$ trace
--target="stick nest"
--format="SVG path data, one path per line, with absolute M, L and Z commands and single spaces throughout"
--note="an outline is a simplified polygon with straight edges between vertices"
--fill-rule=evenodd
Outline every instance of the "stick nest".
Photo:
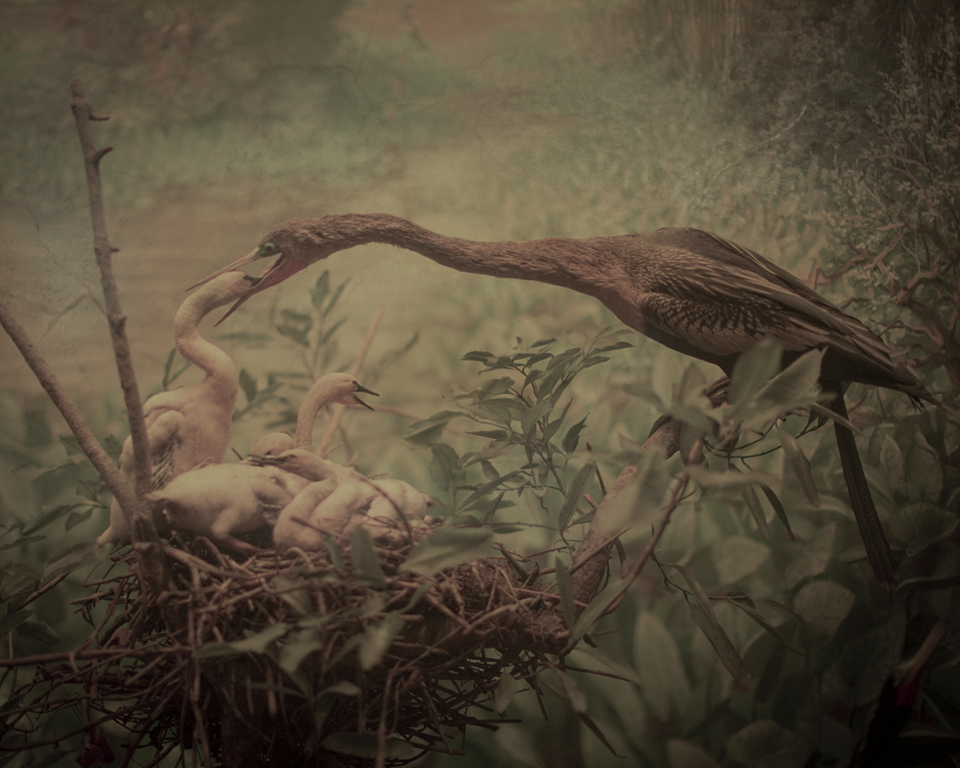
M 85 645 L 104 654 L 87 663 L 40 668 L 40 675 L 81 684 L 88 694 L 83 705 L 103 714 L 86 720 L 90 726 L 109 719 L 129 729 L 128 761 L 138 746 L 154 745 L 158 761 L 177 744 L 200 751 L 206 764 L 252 764 L 288 759 L 304 765 L 402 765 L 431 750 L 462 754 L 464 731 L 470 725 L 493 728 L 501 721 L 492 705 L 502 676 L 508 675 L 538 690 L 537 671 L 561 663 L 554 657 L 569 636 L 559 614 L 557 595 L 543 591 L 536 568 L 524 568 L 519 557 L 492 558 L 464 564 L 429 577 L 398 569 L 412 546 L 409 541 L 376 547 L 380 569 L 356 568 L 349 546 L 324 552 L 270 551 L 240 561 L 224 554 L 206 538 L 177 535 L 163 546 L 168 589 L 154 597 L 143 590 L 136 571 L 149 561 L 132 550 L 115 559 L 126 571 L 94 584 L 101 590 L 78 601 L 82 615 L 96 628 Z

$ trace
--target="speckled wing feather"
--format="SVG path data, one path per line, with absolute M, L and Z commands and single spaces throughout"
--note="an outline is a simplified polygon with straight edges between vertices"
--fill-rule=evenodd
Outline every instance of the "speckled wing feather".
M 909 370 L 893 362 L 885 343 L 855 318 L 844 313 L 804 283 L 752 251 L 710 233 L 690 228 L 654 231 L 648 238 L 660 250 L 660 257 L 642 269 L 641 283 L 648 289 L 637 298 L 644 320 L 657 330 L 649 334 L 661 341 L 664 334 L 676 337 L 672 347 L 703 357 L 728 368 L 723 360 L 741 354 L 767 336 L 778 340 L 788 352 L 817 348 L 829 350 L 824 376 L 841 381 L 858 381 L 899 389 L 914 397 L 929 399 L 928 395 Z

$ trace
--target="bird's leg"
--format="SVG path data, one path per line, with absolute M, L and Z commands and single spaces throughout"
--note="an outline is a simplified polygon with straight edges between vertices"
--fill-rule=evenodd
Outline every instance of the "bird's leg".
M 899 580 L 897 567 L 879 517 L 875 508 L 856 444 L 853 432 L 845 425 L 835 421 L 834 425 L 841 464 L 852 507 L 870 564 L 877 578 L 884 587 L 892 592 L 896 587 Z M 839 416 L 848 419 L 843 393 L 835 395 L 830 407 Z

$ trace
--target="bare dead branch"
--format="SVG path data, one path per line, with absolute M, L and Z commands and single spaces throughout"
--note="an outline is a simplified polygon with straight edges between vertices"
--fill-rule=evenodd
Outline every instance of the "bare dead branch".
M 124 508 L 133 507 L 137 502 L 135 494 L 123 475 L 100 445 L 83 418 L 77 406 L 61 384 L 55 374 L 23 328 L 4 304 L 0 301 L 0 322 L 43 388 L 61 413 L 85 454 L 100 474 L 107 486 Z
M 71 81 L 72 102 L 71 107 L 84 157 L 96 259 L 100 272 L 110 333 L 125 403 L 129 417 L 136 469 L 136 487 L 138 494 L 142 495 L 152 490 L 152 484 L 148 441 L 140 395 L 132 363 L 130 348 L 125 331 L 126 317 L 122 311 L 112 264 L 112 249 L 108 237 L 99 164 L 107 149 L 97 151 L 89 124 L 94 118 L 92 107 L 86 100 L 80 79 Z M 144 505 L 136 503 L 127 510 L 132 520 L 143 518 L 152 527 L 148 511 Z

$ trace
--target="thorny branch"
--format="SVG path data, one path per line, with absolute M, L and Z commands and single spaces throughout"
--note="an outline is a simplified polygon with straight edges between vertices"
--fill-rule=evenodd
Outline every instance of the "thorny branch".
M 84 158 L 96 258 L 100 272 L 111 338 L 130 424 L 136 467 L 136 488 L 139 495 L 149 492 L 152 488 L 148 441 L 140 395 L 133 367 L 129 344 L 125 333 L 126 317 L 122 311 L 116 282 L 112 266 L 112 248 L 108 237 L 99 165 L 101 158 L 113 148 L 96 149 L 90 125 L 90 121 L 106 119 L 96 117 L 90 105 L 86 100 L 80 79 L 71 81 L 72 101 L 71 105 Z M 150 519 L 145 506 L 138 502 L 126 510 L 133 521 L 137 518 Z

